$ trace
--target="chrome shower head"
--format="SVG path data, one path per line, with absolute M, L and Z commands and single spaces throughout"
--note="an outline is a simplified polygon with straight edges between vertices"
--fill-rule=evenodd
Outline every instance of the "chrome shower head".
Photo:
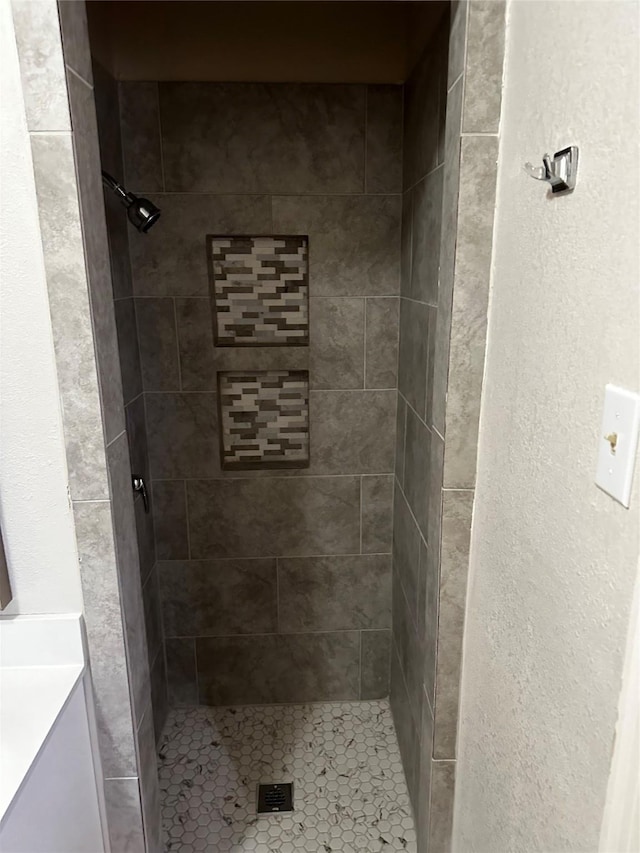
M 109 173 L 102 171 L 102 179 L 105 186 L 109 187 L 120 200 L 127 210 L 127 216 L 132 225 L 141 233 L 146 233 L 160 217 L 161 213 L 160 209 L 149 200 L 126 191 Z

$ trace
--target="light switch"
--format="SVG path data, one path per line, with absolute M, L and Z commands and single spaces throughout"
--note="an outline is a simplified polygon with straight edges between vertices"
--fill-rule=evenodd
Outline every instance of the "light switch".
M 595 482 L 602 489 L 627 508 L 629 505 L 640 424 L 640 395 L 609 384 L 605 388 L 604 409 L 598 451 L 598 458 Z

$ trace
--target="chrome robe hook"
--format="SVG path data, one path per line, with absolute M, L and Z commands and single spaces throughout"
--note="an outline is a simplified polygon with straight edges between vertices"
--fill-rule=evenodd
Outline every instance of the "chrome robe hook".
M 578 146 L 570 146 L 555 153 L 552 159 L 548 153 L 543 155 L 543 166 L 535 167 L 529 162 L 525 163 L 525 171 L 534 179 L 551 183 L 551 189 L 553 194 L 572 191 L 576 185 L 578 161 Z

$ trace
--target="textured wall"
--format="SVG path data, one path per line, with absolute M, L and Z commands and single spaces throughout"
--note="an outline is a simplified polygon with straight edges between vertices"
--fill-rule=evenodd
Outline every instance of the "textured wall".
M 479 407 L 484 361 L 496 176 L 497 135 L 500 116 L 504 26 L 503 2 L 475 2 L 454 4 L 451 14 L 435 37 L 439 51 L 431 50 L 406 87 L 402 275 L 399 374 L 399 392 L 393 558 L 393 640 L 391 700 L 417 824 L 419 849 L 433 853 L 450 850 L 456 758 L 456 737 L 468 552 L 474 494 Z
M 402 91 L 393 86 L 125 83 L 119 84 L 126 185 L 148 195 L 163 209 L 161 221 L 148 235 L 130 242 L 156 524 L 156 534 L 171 700 L 220 703 L 378 697 L 388 691 L 392 478 L 394 451 L 400 238 Z M 310 347 L 213 347 L 207 268 L 206 234 L 308 234 L 310 266 Z M 220 467 L 216 397 L 216 370 L 301 369 L 310 369 L 311 465 L 296 471 L 223 472 Z
M 2 615 L 80 611 L 83 604 L 73 522 L 66 489 L 67 475 L 63 430 L 39 223 L 30 146 L 10 5 L 4 2 L 0 8 L 3 70 L 0 80 L 3 119 L 1 129 L 2 192 L 0 214 L 0 243 L 2 248 L 1 317 L 2 357 L 0 361 L 0 501 L 2 508 L 2 531 L 14 598 Z
M 616 720 L 623 656 L 638 549 L 640 499 L 638 467 L 629 511 L 599 490 L 593 483 L 604 387 L 608 381 L 639 391 L 640 373 L 638 155 L 638 6 L 633 3 L 515 3 L 510 4 L 494 272 L 465 646 L 454 849 L 461 851 L 592 851 L 597 849 Z M 543 186 L 523 174 L 522 163 L 572 143 L 581 147 L 577 189 L 571 195 L 550 200 Z M 609 161 L 624 181 L 602 181 L 602 164 Z M 539 97 L 553 88 L 553 98 Z

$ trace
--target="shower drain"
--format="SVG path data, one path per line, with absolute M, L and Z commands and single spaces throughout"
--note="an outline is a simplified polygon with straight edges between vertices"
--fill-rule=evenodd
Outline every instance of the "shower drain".
M 258 784 L 257 813 L 262 814 L 289 812 L 293 811 L 293 783 L 280 783 L 276 784 Z

